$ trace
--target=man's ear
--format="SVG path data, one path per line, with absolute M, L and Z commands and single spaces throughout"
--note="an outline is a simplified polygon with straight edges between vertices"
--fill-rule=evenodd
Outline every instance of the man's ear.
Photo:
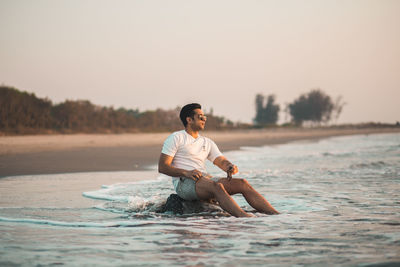
M 187 124 L 188 123 L 190 123 L 193 119 L 190 117 L 186 117 Z

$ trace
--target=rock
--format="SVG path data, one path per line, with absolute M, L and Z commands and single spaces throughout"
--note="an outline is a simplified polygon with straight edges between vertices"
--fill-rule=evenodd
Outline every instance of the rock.
M 217 204 L 214 200 L 206 201 L 188 201 L 181 198 L 176 194 L 171 194 L 168 198 L 165 204 L 161 209 L 160 212 L 164 213 L 165 212 L 171 212 L 174 214 L 189 214 L 196 213 L 205 212 L 224 211 Z
M 181 198 L 176 194 L 171 194 L 168 198 L 163 210 L 163 212 L 171 212 L 175 214 L 183 214 L 183 201 L 185 201 L 185 200 Z

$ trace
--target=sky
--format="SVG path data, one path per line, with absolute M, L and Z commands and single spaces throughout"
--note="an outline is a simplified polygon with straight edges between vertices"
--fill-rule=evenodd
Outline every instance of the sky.
M 301 95 L 318 87 L 334 99 L 341 95 L 346 104 L 337 123 L 385 122 L 394 123 L 400 119 L 400 1 L 394 0 L 298 0 L 294 1 L 228 0 L 141 0 L 112 1 L 98 0 L 0 0 L 0 84 L 35 93 L 39 98 L 47 97 L 55 103 L 71 100 L 88 100 L 97 105 L 129 108 L 142 110 L 170 109 L 193 102 L 201 103 L 205 112 L 213 109 L 214 113 L 236 122 L 251 122 L 255 115 L 255 96 L 259 93 L 266 95 L 274 94 L 282 109 Z M 288 120 L 281 112 L 280 123 Z

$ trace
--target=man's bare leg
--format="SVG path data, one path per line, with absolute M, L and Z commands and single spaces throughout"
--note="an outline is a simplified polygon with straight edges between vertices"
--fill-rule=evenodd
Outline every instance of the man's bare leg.
M 231 195 L 239 193 L 243 194 L 247 202 L 255 209 L 260 212 L 268 214 L 279 214 L 279 212 L 275 210 L 269 202 L 250 185 L 247 180 L 243 179 L 232 178 L 230 181 L 226 178 L 221 178 L 218 182 L 223 184 L 226 191 Z
M 196 186 L 196 192 L 199 198 L 205 200 L 209 199 L 214 198 L 218 201 L 222 209 L 223 209 L 232 215 L 238 217 L 254 217 L 247 213 L 242 209 L 239 206 L 225 189 L 223 184 L 215 182 L 206 178 L 202 178 L 197 181 Z

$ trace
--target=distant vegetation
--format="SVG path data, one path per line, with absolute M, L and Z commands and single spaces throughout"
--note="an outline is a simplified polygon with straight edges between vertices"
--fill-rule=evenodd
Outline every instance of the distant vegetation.
M 179 119 L 179 114 L 180 108 L 169 110 L 158 109 L 154 111 L 147 111 L 141 112 L 137 109 L 129 109 L 97 106 L 88 101 L 84 100 L 73 101 L 68 100 L 59 104 L 54 104 L 48 99 L 43 99 L 36 97 L 34 93 L 22 92 L 14 88 L 2 86 L 0 88 L 0 133 L 5 134 L 27 134 L 50 133 L 107 133 L 140 132 L 172 131 L 182 129 L 182 125 Z M 249 125 L 240 124 L 236 124 L 222 117 L 213 115 L 212 113 L 208 114 L 207 125 L 207 129 L 212 130 L 229 129 L 235 127 L 249 127 Z
M 280 108 L 279 105 L 275 104 L 275 96 L 273 95 L 269 95 L 266 100 L 263 95 L 257 93 L 255 102 L 256 108 L 256 118 L 255 116 L 254 122 L 258 125 L 262 126 L 271 125 L 276 125 L 277 122 L 279 117 L 278 116 Z
M 334 103 L 331 97 L 319 89 L 315 89 L 306 94 L 303 94 L 297 99 L 292 103 L 288 105 L 289 111 L 292 117 L 292 121 L 299 125 L 306 121 L 319 124 L 329 122 L 332 118 L 333 113 L 335 113 L 335 118 L 338 118 L 345 104 L 341 101 L 341 97 Z
M 74 133 L 121 133 L 174 131 L 183 128 L 179 119 L 180 106 L 169 110 L 160 109 L 142 112 L 137 109 L 114 108 L 95 105 L 86 100 L 79 100 L 75 101 L 67 100 L 58 104 L 54 104 L 48 99 L 37 98 L 33 93 L 23 92 L 11 87 L 0 86 L 0 135 L 29 134 Z M 317 89 L 300 96 L 291 103 L 287 104 L 284 110 L 286 114 L 291 116 L 291 121 L 282 125 L 296 127 L 305 124 L 315 126 L 326 124 L 333 119 L 337 120 L 345 104 L 340 96 L 334 101 L 321 90 Z M 255 100 L 256 115 L 254 119 L 254 124 L 235 123 L 220 116 L 214 115 L 212 109 L 207 113 L 207 130 L 246 129 L 276 126 L 279 118 L 280 106 L 275 103 L 275 95 L 264 96 L 258 93 Z M 392 127 L 396 125 L 370 123 L 371 124 L 346 125 L 340 127 Z M 395 126 L 400 127 L 399 123 Z
M 336 121 L 341 113 L 345 104 L 342 99 L 342 97 L 338 97 L 334 103 L 331 97 L 319 89 L 315 89 L 307 93 L 302 95 L 286 106 L 285 111 L 291 115 L 291 123 L 300 127 L 305 121 L 315 125 L 319 125 L 322 123 L 327 123 L 334 117 Z M 276 125 L 278 118 L 278 114 L 280 109 L 279 105 L 275 104 L 275 96 L 270 94 L 265 102 L 265 96 L 258 94 L 255 101 L 256 111 L 256 116 L 254 120 L 255 124 L 261 126 Z

